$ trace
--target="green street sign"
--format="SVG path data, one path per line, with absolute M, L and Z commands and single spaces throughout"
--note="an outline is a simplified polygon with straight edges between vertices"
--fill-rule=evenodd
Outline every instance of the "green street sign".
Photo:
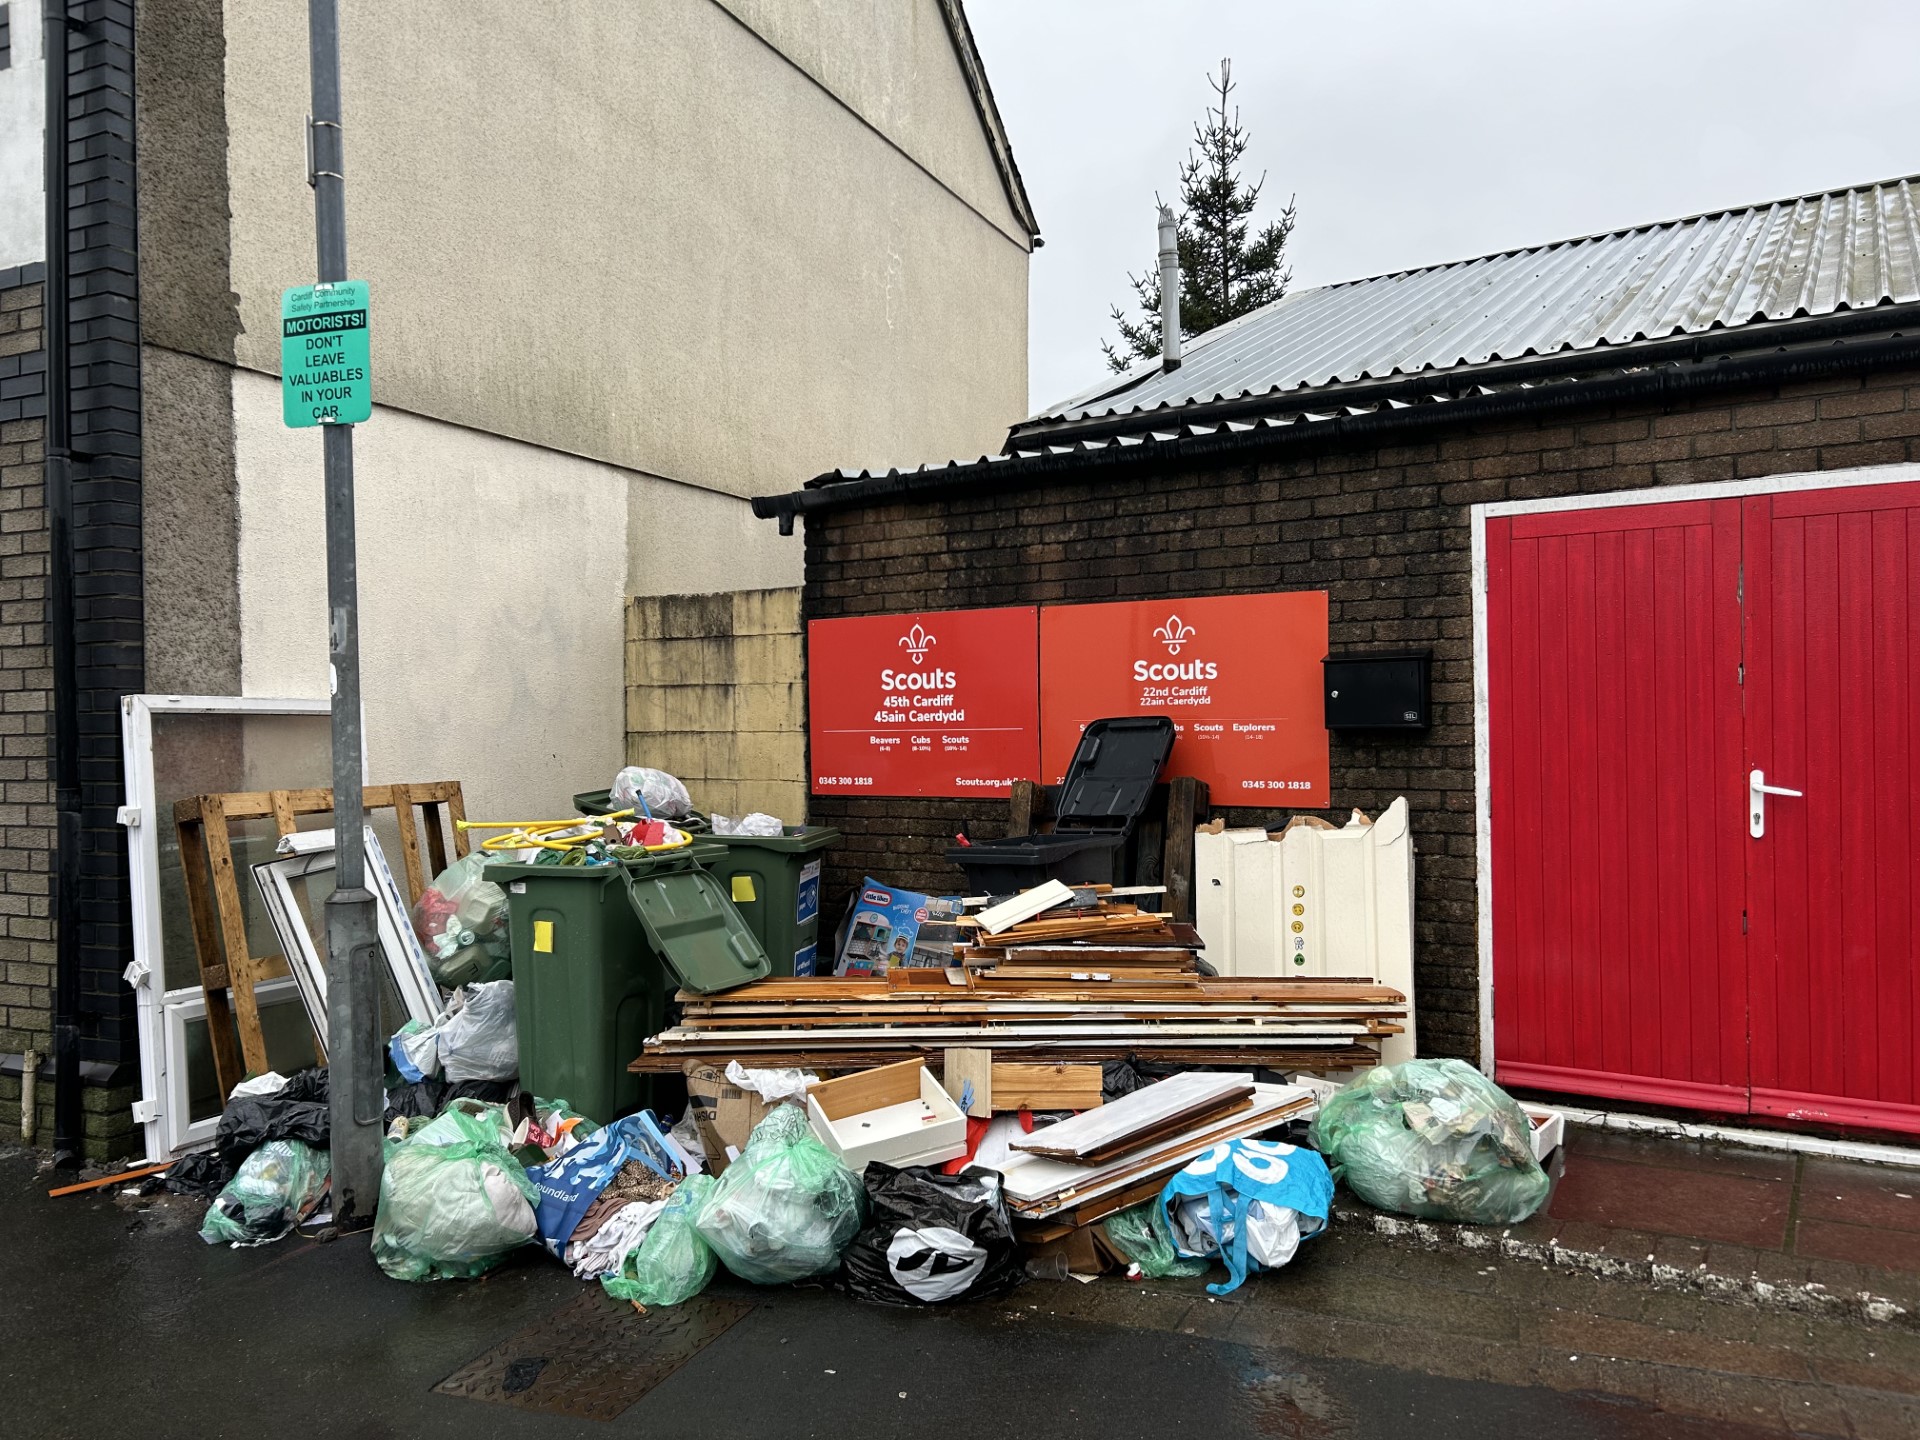
M 368 285 L 361 280 L 289 288 L 283 292 L 282 325 L 283 418 L 287 427 L 309 427 L 327 424 L 352 424 L 367 421 L 372 414 L 368 330 Z

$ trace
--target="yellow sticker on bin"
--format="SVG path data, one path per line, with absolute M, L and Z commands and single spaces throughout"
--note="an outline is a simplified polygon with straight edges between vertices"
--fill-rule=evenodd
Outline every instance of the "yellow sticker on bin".
M 753 876 L 742 874 L 731 876 L 731 899 L 737 903 L 753 902 L 757 899 Z
M 533 950 L 537 953 L 553 953 L 553 944 L 554 921 L 549 920 L 535 920 L 533 928 Z

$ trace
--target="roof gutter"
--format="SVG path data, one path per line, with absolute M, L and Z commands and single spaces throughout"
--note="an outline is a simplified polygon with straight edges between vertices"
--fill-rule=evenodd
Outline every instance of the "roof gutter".
M 823 477 L 811 488 L 751 500 L 756 517 L 778 520 L 781 534 L 792 534 L 796 517 L 951 491 L 1014 488 L 1055 479 L 1098 483 L 1142 469 L 1227 458 L 1238 460 L 1351 441 L 1376 442 L 1437 428 L 1615 403 L 1682 396 L 1761 381 L 1808 379 L 1872 367 L 1920 363 L 1920 335 L 1895 335 L 1812 348 L 1724 356 L 1685 367 L 1674 364 L 1548 385 L 1468 396 L 1442 404 L 1418 405 L 1254 430 L 1190 435 L 1092 450 L 1077 449 L 846 480 Z

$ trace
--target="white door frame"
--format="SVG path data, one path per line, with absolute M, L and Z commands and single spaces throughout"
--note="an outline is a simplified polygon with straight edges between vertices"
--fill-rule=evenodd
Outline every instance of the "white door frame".
M 134 958 L 124 975 L 136 994 L 142 1095 L 133 1108 L 135 1122 L 142 1125 L 147 1159 L 155 1164 L 167 1159 L 178 1149 L 211 1141 L 216 1121 L 211 1117 L 194 1125 L 188 1117 L 184 1043 L 185 1021 L 204 1017 L 204 997 L 198 985 L 157 992 L 165 983 L 159 885 L 159 833 L 171 819 L 155 813 L 152 731 L 153 714 L 214 715 L 327 715 L 331 710 L 330 700 L 136 694 L 121 697 L 125 800 L 117 819 L 127 831 Z M 290 977 L 256 987 L 264 1000 L 296 989 Z
M 1489 519 L 1544 513 L 1735 498 L 1755 495 L 1920 481 L 1920 464 L 1903 463 L 1839 470 L 1797 473 L 1742 480 L 1650 488 L 1523 501 L 1487 502 L 1470 507 L 1473 646 L 1476 872 L 1479 985 L 1479 1068 L 1491 1077 L 1495 1065 L 1492 927 L 1492 829 L 1490 815 L 1490 758 L 1487 648 L 1488 642 L 1486 524 Z

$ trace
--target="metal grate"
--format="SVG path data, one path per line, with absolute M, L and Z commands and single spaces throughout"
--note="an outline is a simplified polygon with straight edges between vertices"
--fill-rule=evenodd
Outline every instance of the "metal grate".
M 596 1287 L 467 1364 L 434 1387 L 436 1392 L 588 1420 L 612 1421 L 754 1309 L 753 1303 L 701 1296 L 679 1306 L 640 1313 L 631 1304 L 611 1300 Z

